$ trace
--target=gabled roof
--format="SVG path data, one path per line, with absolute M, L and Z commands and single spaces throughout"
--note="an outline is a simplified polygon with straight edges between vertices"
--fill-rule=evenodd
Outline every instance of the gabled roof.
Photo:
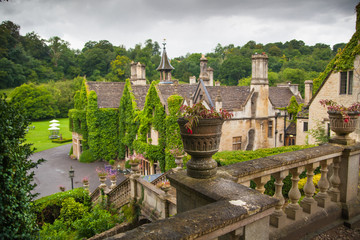
M 157 87 L 162 102 L 166 107 L 167 109 L 167 99 L 172 95 L 176 94 L 183 97 L 183 98 L 189 102 L 192 97 L 193 93 L 194 93 L 197 86 L 198 85 L 180 84 L 175 85 L 171 84 L 158 84 Z M 176 87 L 176 91 L 175 93 L 175 89 Z
M 298 103 L 303 103 L 303 99 L 300 96 L 294 95 L 290 89 L 286 87 L 269 87 L 269 98 L 271 102 L 275 108 L 280 108 L 287 107 L 289 103 L 292 96 L 295 96 Z
M 238 110 L 242 109 L 246 102 L 250 93 L 250 87 L 248 86 L 210 86 L 206 87 L 210 95 L 213 102 L 214 104 L 216 101 L 215 99 L 218 94 L 219 89 L 220 90 L 220 94 L 222 101 L 222 108 L 226 110 Z
M 126 82 L 96 82 L 88 81 L 87 84 L 89 91 L 93 90 L 96 92 L 97 96 L 98 107 L 101 108 L 118 108 L 120 103 L 120 100 L 122 96 L 125 83 Z

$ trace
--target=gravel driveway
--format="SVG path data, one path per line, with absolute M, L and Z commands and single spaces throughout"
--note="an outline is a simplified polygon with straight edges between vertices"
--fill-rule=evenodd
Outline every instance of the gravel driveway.
M 89 178 L 90 190 L 92 193 L 100 183 L 96 171 L 95 171 L 97 167 L 104 167 L 105 162 L 81 163 L 77 160 L 73 160 L 68 156 L 72 144 L 65 145 L 43 151 L 33 154 L 30 158 L 34 161 L 43 157 L 46 161 L 40 165 L 34 170 L 35 174 L 34 179 L 37 185 L 34 191 L 41 194 L 36 198 L 40 198 L 60 191 L 59 189 L 59 185 L 65 186 L 66 190 L 71 190 L 71 181 L 69 177 L 69 170 L 72 165 L 75 172 L 74 183 L 74 188 L 81 187 L 82 185 L 81 179 L 86 176 Z M 109 187 L 110 185 L 110 180 L 106 180 Z M 119 180 L 123 179 L 122 175 Z

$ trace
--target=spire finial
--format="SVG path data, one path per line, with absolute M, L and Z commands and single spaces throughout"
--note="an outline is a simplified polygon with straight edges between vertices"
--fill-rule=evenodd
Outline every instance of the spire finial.
M 166 38 L 164 38 L 163 41 L 163 43 L 162 43 L 164 47 L 163 47 L 165 50 L 166 42 Z

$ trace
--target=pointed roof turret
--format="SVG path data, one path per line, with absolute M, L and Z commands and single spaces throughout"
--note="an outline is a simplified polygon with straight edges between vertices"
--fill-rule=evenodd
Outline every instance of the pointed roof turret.
M 174 68 L 170 63 L 169 59 L 166 52 L 166 46 L 165 48 L 166 42 L 165 44 L 165 40 L 164 38 L 163 47 L 164 45 L 163 50 L 163 52 L 161 60 L 159 65 L 157 69 L 159 71 L 166 70 L 170 70 L 170 71 L 174 69 Z

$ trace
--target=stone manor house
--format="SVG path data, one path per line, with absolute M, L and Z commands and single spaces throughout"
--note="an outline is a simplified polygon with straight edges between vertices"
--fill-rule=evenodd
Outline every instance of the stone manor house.
M 195 77 L 190 77 L 190 84 L 180 84 L 171 78 L 172 67 L 169 60 L 164 46 L 161 62 L 157 69 L 160 73 L 160 81 L 156 86 L 156 92 L 167 114 L 168 112 L 167 99 L 172 95 L 180 95 L 184 100 L 183 104 L 191 105 L 201 101 L 208 108 L 224 109 L 234 114 L 233 118 L 225 121 L 222 130 L 222 137 L 220 145 L 220 151 L 227 150 L 251 150 L 276 147 L 295 144 L 293 133 L 288 128 L 290 123 L 285 110 L 280 110 L 288 105 L 291 97 L 295 96 L 299 104 L 303 102 L 296 84 L 285 84 L 274 87 L 269 87 L 268 74 L 268 57 L 265 53 L 252 55 L 252 78 L 250 86 L 221 86 L 218 82 L 214 83 L 213 70 L 207 66 L 207 59 L 203 56 L 200 60 L 200 75 L 197 82 Z M 117 109 L 122 98 L 125 82 L 85 82 L 87 92 L 95 91 L 97 98 L 98 109 Z M 145 100 L 150 87 L 146 82 L 145 66 L 140 63 L 131 63 L 131 87 L 137 106 L 140 111 L 144 108 Z M 73 155 L 78 158 L 81 156 L 84 137 L 80 131 L 73 131 Z M 151 140 L 150 144 L 157 145 L 159 133 L 152 127 L 148 135 Z M 149 169 L 149 173 L 154 171 Z

